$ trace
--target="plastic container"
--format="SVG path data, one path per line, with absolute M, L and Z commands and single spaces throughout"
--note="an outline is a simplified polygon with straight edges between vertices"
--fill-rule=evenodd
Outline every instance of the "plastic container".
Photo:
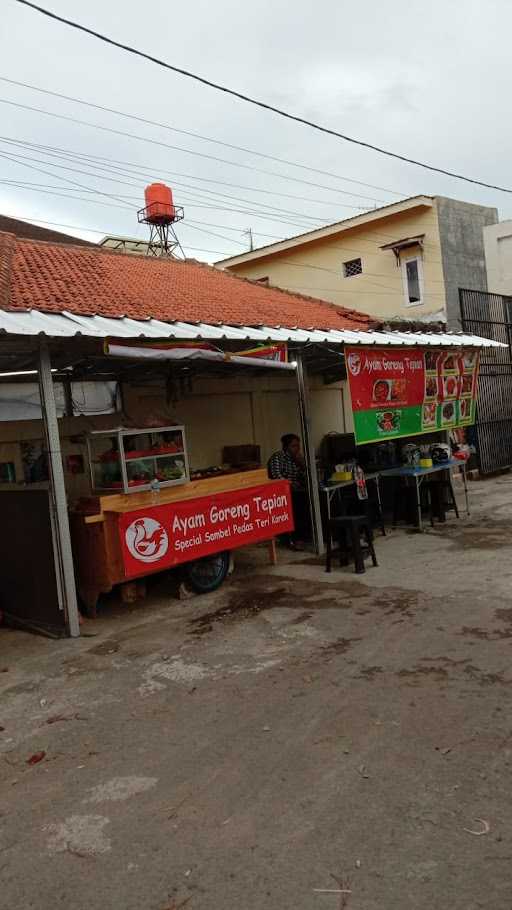
M 432 458 L 428 457 L 424 457 L 426 458 L 421 458 L 419 463 L 421 468 L 429 468 L 433 466 L 433 462 Z
M 147 212 L 147 222 L 160 223 L 172 222 L 175 217 L 175 210 L 172 191 L 168 186 L 162 183 L 154 183 L 145 187 L 145 204 Z

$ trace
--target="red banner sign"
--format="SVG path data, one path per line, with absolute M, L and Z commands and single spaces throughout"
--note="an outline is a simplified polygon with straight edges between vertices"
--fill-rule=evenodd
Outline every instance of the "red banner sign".
M 479 357 L 478 351 L 471 349 L 446 350 L 420 347 L 394 349 L 373 347 L 347 348 L 345 352 L 357 444 L 379 441 L 388 438 L 409 436 L 466 425 L 474 423 Z
M 150 506 L 120 515 L 118 524 L 123 561 L 126 578 L 133 578 L 226 550 L 265 540 L 294 529 L 290 489 L 288 481 L 273 481 L 250 489 L 224 492 L 189 500 Z
M 370 348 L 347 349 L 347 362 L 351 388 L 353 410 L 357 411 L 386 406 L 415 405 L 422 403 L 424 395 L 424 366 L 423 351 L 416 348 L 388 349 L 369 347 Z

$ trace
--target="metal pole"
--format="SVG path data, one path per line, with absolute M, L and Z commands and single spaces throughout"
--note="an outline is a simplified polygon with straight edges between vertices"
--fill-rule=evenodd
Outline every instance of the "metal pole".
M 61 450 L 49 351 L 46 341 L 40 341 L 38 374 L 43 422 L 47 441 L 50 473 L 50 496 L 54 510 L 55 526 L 57 548 L 56 561 L 60 571 L 61 583 L 67 627 L 70 637 L 79 637 L 79 622 L 70 534 Z
M 62 384 L 64 393 L 66 417 L 73 417 L 74 415 L 71 379 L 65 379 Z
M 298 353 L 295 355 L 299 405 L 305 460 L 307 485 L 312 525 L 313 541 L 315 552 L 320 555 L 324 553 L 324 544 L 319 493 L 319 486 L 314 448 L 311 436 L 311 421 L 308 392 L 302 354 Z
M 416 489 L 417 510 L 418 518 L 418 529 L 420 533 L 423 530 L 422 525 L 421 498 L 421 493 L 420 489 L 421 483 L 421 479 L 417 476 L 415 477 Z

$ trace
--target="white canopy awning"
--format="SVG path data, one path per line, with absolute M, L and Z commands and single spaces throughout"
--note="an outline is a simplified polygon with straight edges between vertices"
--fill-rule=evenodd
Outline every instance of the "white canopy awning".
M 455 333 L 427 333 L 421 332 L 329 330 L 259 326 L 238 326 L 219 324 L 174 322 L 169 323 L 151 319 L 145 320 L 136 320 L 129 318 L 109 318 L 98 315 L 83 316 L 70 313 L 50 314 L 36 310 L 22 311 L 10 311 L 0 310 L 0 334 L 28 336 L 44 335 L 48 338 L 82 337 L 103 338 L 151 338 L 184 340 L 193 339 L 264 342 L 275 341 L 305 344 L 309 343 L 341 345 L 430 346 L 494 348 L 507 347 L 502 343 L 478 336 Z

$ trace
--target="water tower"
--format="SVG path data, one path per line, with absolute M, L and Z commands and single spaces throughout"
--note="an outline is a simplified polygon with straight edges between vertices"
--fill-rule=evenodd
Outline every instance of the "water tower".
M 174 229 L 174 224 L 184 218 L 183 208 L 174 205 L 172 191 L 169 187 L 162 183 L 153 183 L 145 188 L 145 207 L 137 212 L 138 222 L 150 225 L 150 236 L 146 255 L 161 257 L 175 258 L 175 250 L 179 250 L 183 259 L 185 259 L 185 255 Z

